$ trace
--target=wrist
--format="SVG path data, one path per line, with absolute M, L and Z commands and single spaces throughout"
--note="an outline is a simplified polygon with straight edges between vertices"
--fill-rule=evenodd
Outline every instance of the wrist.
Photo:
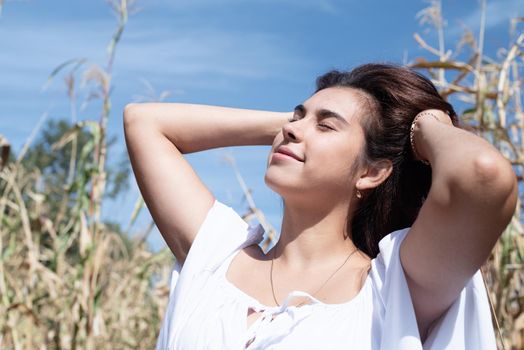
M 430 158 L 426 149 L 423 135 L 423 131 L 428 127 L 428 124 L 436 123 L 440 121 L 438 114 L 433 110 L 426 110 L 417 114 L 413 120 L 410 129 L 410 141 L 412 154 L 414 159 L 423 163 L 429 166 L 430 165 L 429 158 Z M 444 113 L 440 111 L 436 111 L 436 112 Z

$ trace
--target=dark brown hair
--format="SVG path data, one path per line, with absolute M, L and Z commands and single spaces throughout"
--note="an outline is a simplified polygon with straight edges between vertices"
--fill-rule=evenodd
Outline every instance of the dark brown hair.
M 366 142 L 361 155 L 361 161 L 369 163 L 383 159 L 389 159 L 393 165 L 393 170 L 389 177 L 377 187 L 365 193 L 358 208 L 352 217 L 348 217 L 347 231 L 356 246 L 371 257 L 375 257 L 379 253 L 378 242 L 389 233 L 412 225 L 429 191 L 431 183 L 431 168 L 413 158 L 409 137 L 410 127 L 415 115 L 426 109 L 438 109 L 448 112 L 454 125 L 458 125 L 457 117 L 451 105 L 441 97 L 433 84 L 424 76 L 408 68 L 386 64 L 364 64 L 348 72 L 331 71 L 317 78 L 317 91 L 331 87 L 347 87 L 359 90 L 363 96 L 361 123 L 363 128 Z

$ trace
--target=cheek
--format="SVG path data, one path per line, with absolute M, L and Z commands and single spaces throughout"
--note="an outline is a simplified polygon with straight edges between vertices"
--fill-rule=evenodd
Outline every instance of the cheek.
M 347 147 L 347 145 L 338 148 L 333 146 L 323 150 L 315 155 L 315 161 L 312 161 L 305 165 L 310 166 L 307 172 L 318 181 L 328 184 L 332 184 L 336 186 L 343 186 L 347 184 L 354 175 L 353 164 L 357 156 L 357 151 L 352 147 Z
M 344 158 L 328 159 L 331 157 L 327 157 L 321 161 L 311 165 L 305 169 L 305 175 L 313 182 L 322 183 L 327 186 L 333 185 L 334 186 L 338 186 L 343 185 L 348 182 L 352 175 L 351 172 L 351 164 L 348 158 Z

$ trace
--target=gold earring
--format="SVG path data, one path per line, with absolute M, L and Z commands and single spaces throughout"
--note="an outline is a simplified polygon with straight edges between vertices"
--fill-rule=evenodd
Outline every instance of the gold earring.
M 363 198 L 362 197 L 362 192 L 361 194 L 360 190 L 357 189 L 356 192 L 356 197 L 359 199 Z

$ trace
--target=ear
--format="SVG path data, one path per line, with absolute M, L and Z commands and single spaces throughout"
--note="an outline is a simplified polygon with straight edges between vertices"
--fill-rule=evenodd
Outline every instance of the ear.
M 388 159 L 384 159 L 372 163 L 366 166 L 358 179 L 357 178 L 356 188 L 360 190 L 369 190 L 377 187 L 389 177 L 393 169 L 392 162 Z

